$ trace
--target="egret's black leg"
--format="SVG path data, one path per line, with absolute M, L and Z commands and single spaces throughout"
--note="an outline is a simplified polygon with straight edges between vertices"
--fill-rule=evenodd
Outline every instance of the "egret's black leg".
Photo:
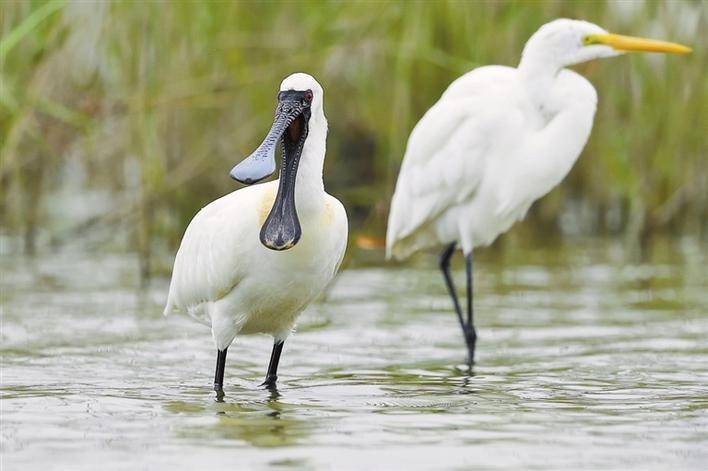
M 474 356 L 477 337 L 476 331 L 474 326 L 473 311 L 473 260 L 472 253 L 471 253 L 465 257 L 467 289 L 467 321 L 466 325 L 463 329 L 468 349 L 469 359 L 470 364 L 474 363 Z
M 269 388 L 274 387 L 277 381 L 277 371 L 280 358 L 284 343 L 281 339 L 280 341 L 275 341 L 273 348 L 269 365 L 267 373 L 265 380 L 261 385 Z
M 214 390 L 218 393 L 223 393 L 223 383 L 226 357 L 227 353 L 227 349 L 222 350 L 218 350 L 217 354 L 217 358 L 215 374 L 214 381 Z
M 456 244 L 454 241 L 442 251 L 439 260 L 439 265 L 442 272 L 449 292 L 453 302 L 454 308 L 464 334 L 465 331 L 465 327 L 460 306 L 454 284 L 453 280 L 450 273 L 450 260 L 456 248 Z

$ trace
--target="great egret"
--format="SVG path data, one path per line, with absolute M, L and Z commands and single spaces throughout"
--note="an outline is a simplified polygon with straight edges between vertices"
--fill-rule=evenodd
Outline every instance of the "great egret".
M 233 178 L 245 184 L 255 183 L 275 172 L 275 146 L 282 140 L 282 160 L 279 180 L 244 188 L 217 199 L 198 212 L 187 228 L 176 256 L 165 313 L 183 311 L 211 326 L 212 334 L 217 350 L 214 390 L 223 395 L 223 379 L 227 350 L 237 334 L 265 333 L 274 336 L 274 345 L 264 385 L 273 387 L 277 380 L 277 369 L 283 345 L 300 313 L 332 280 L 343 258 L 348 234 L 348 222 L 343 204 L 324 191 L 323 174 L 327 129 L 327 123 L 323 110 L 323 90 L 317 81 L 307 74 L 297 73 L 286 78 L 281 85 L 272 128 L 259 148 L 230 172 Z
M 391 205 L 387 231 L 387 257 L 404 258 L 421 249 L 444 246 L 439 263 L 468 347 L 469 361 L 473 361 L 477 335 L 473 324 L 473 248 L 490 244 L 516 221 L 522 219 L 533 202 L 547 193 L 565 177 L 580 154 L 590 134 L 597 103 L 596 91 L 586 79 L 565 67 L 593 59 L 618 55 L 628 51 L 687 53 L 691 49 L 678 44 L 612 34 L 589 22 L 565 19 L 557 19 L 541 27 L 527 42 L 518 68 L 493 65 L 477 68 L 454 81 L 417 124 L 410 135 Z M 466 318 L 464 320 L 449 268 L 450 260 L 459 242 L 466 260 L 467 282 Z

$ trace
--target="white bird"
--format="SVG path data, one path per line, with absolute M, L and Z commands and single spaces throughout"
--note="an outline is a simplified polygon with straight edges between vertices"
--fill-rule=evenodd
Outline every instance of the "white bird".
M 565 67 L 597 58 L 616 56 L 626 51 L 640 51 L 686 53 L 691 49 L 677 44 L 610 34 L 599 26 L 583 21 L 559 19 L 542 26 L 526 43 L 519 66 L 515 68 L 495 65 L 476 68 L 454 81 L 417 124 L 410 135 L 391 204 L 387 232 L 387 257 L 402 259 L 419 250 L 434 247 L 444 247 L 440 259 L 440 266 L 468 347 L 469 361 L 473 361 L 477 335 L 473 323 L 472 251 L 476 247 L 489 245 L 515 222 L 523 218 L 533 202 L 547 193 L 565 177 L 582 151 L 591 131 L 597 100 L 596 91 L 586 79 Z M 450 259 L 459 243 L 466 260 L 467 280 L 467 316 L 463 317 L 449 269 Z
M 221 197 L 200 210 L 187 227 L 175 260 L 165 314 L 179 310 L 209 325 L 218 352 L 214 388 L 218 394 L 223 395 L 223 379 L 227 349 L 238 334 L 266 333 L 274 336 L 274 346 L 264 385 L 271 387 L 276 384 L 278 363 L 284 342 L 292 330 L 297 317 L 311 301 L 319 295 L 333 278 L 342 261 L 347 243 L 348 223 L 344 207 L 337 199 L 325 192 L 323 178 L 327 125 L 323 109 L 323 90 L 317 81 L 307 74 L 297 73 L 285 78 L 281 84 L 272 128 L 259 148 L 231 171 L 231 177 L 243 183 L 252 184 L 275 172 L 275 146 L 282 140 L 280 179 L 241 189 Z

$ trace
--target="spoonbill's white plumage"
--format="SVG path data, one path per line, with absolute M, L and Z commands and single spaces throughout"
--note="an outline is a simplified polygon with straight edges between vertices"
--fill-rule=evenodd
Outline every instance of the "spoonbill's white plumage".
M 323 178 L 327 123 L 323 110 L 323 90 L 313 77 L 300 73 L 287 77 L 281 85 L 273 128 L 259 149 L 232 170 L 232 177 L 246 183 L 254 183 L 275 171 L 274 154 L 276 143 L 282 140 L 283 154 L 279 180 L 240 189 L 215 200 L 198 212 L 187 228 L 176 256 L 165 313 L 182 311 L 211 326 L 213 339 L 218 350 L 215 389 L 221 391 L 226 350 L 238 334 L 266 333 L 275 337 L 274 349 L 265 384 L 275 385 L 278 362 L 283 343 L 291 331 L 298 316 L 309 303 L 322 292 L 335 275 L 344 255 L 348 231 L 347 215 L 342 203 L 324 191 Z
M 597 99 L 596 91 L 586 79 L 565 67 L 592 59 L 614 56 L 631 50 L 684 53 L 691 49 L 676 44 L 610 34 L 599 26 L 583 21 L 559 19 L 542 26 L 526 43 L 519 67 L 487 66 L 473 70 L 453 82 L 435 105 L 427 111 L 410 135 L 391 205 L 387 231 L 387 257 L 404 258 L 421 249 L 444 246 L 440 264 L 468 347 L 469 359 L 473 360 L 476 339 L 472 311 L 472 251 L 476 247 L 489 245 L 515 222 L 523 218 L 533 202 L 547 193 L 565 177 L 580 154 L 591 132 Z M 463 318 L 449 270 L 449 261 L 458 243 L 467 260 L 467 317 Z

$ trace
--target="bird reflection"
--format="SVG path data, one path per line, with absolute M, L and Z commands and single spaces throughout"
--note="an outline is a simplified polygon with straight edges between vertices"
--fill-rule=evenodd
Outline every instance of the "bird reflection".
M 281 396 L 281 394 L 278 389 L 276 384 L 271 384 L 273 385 L 268 385 L 265 389 L 268 393 L 268 403 L 274 402 L 278 400 Z
M 478 390 L 469 388 L 471 382 L 475 375 L 473 365 L 469 363 L 465 363 L 463 367 L 458 367 L 457 370 L 462 374 L 459 392 L 459 394 L 477 394 Z

